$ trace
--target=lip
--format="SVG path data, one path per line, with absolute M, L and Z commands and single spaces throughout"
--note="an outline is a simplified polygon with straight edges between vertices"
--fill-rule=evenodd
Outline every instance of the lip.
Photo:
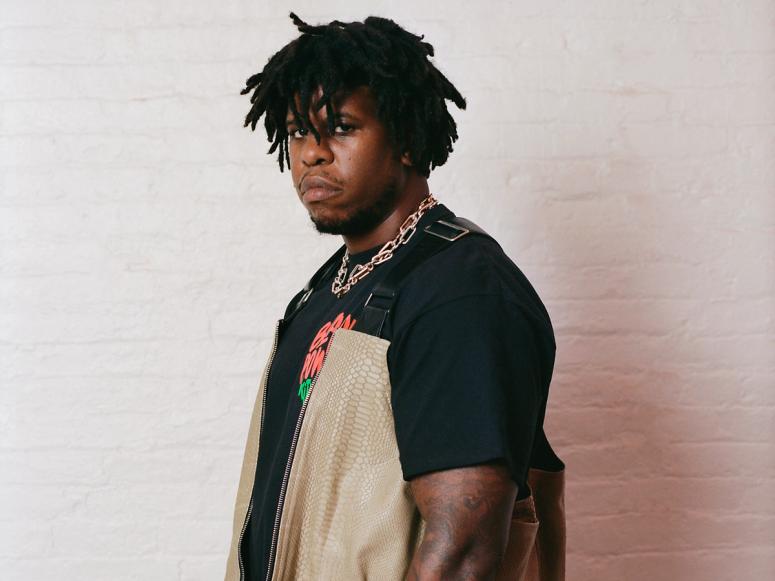
M 341 192 L 339 190 L 335 190 L 326 188 L 313 187 L 315 188 L 308 188 L 303 195 L 303 199 L 308 202 L 313 202 L 322 201 L 335 196 Z
M 302 183 L 302 195 L 304 200 L 309 202 L 320 201 L 324 200 L 339 194 L 341 189 L 329 181 L 317 176 L 307 176 Z

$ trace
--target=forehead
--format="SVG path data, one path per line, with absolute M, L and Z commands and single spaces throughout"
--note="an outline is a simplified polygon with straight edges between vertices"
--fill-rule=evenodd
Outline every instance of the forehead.
M 376 101 L 369 87 L 364 84 L 354 88 L 340 90 L 331 96 L 331 104 L 334 111 L 342 114 L 347 113 L 359 117 L 363 117 L 376 116 Z M 313 116 L 326 117 L 326 109 L 324 105 L 318 112 L 313 111 L 313 105 L 318 98 L 322 95 L 322 88 L 318 87 L 312 94 L 308 115 Z M 301 104 L 299 93 L 294 93 L 294 100 L 297 110 L 300 110 Z M 287 111 L 287 119 L 292 121 L 293 115 L 289 104 Z

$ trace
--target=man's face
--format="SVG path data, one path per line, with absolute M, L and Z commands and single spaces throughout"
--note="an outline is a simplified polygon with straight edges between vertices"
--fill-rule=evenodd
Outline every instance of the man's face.
M 368 233 L 385 220 L 392 211 L 404 188 L 409 161 L 407 156 L 401 157 L 392 147 L 386 127 L 378 120 L 375 100 L 367 86 L 361 86 L 349 92 L 333 96 L 332 105 L 336 118 L 334 132 L 328 133 L 326 107 L 314 112 L 311 107 L 308 114 L 320 136 L 319 145 L 312 132 L 296 125 L 290 107 L 286 118 L 289 135 L 289 153 L 293 183 L 318 232 L 356 236 Z M 310 103 L 315 102 L 322 93 L 319 86 Z M 295 95 L 296 108 L 300 111 L 300 98 Z M 316 182 L 315 177 L 327 182 Z

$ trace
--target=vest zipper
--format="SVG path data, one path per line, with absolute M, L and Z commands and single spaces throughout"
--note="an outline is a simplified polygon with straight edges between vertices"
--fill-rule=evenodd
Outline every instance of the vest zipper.
M 263 431 L 264 413 L 266 402 L 266 396 L 268 388 L 267 381 L 272 362 L 277 348 L 279 329 L 282 319 L 276 322 L 273 345 L 262 381 L 264 385 L 259 432 L 258 434 L 259 440 Z M 251 492 L 251 498 L 244 522 L 239 537 L 237 549 L 240 575 L 240 581 L 244 581 L 244 568 L 241 550 L 241 544 L 253 507 L 252 489 Z
M 270 581 L 272 576 L 275 557 L 275 552 L 278 539 L 279 525 L 283 505 L 288 482 L 289 475 L 301 426 L 307 405 L 311 397 L 314 388 L 332 345 L 335 331 L 329 339 L 329 343 L 317 374 L 310 385 L 305 399 L 302 405 L 296 425 L 282 482 L 274 524 L 267 571 L 266 581 Z
M 244 581 L 244 568 L 241 551 L 241 545 L 242 541 L 246 528 L 248 522 L 252 511 L 253 505 L 252 490 L 251 492 L 251 499 L 249 505 L 239 538 L 238 545 L 238 553 L 240 576 L 240 581 Z

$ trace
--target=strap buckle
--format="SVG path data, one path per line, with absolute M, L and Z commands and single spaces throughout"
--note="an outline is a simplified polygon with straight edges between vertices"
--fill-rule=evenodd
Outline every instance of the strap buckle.
M 386 291 L 379 287 L 375 287 L 373 291 L 369 295 L 366 300 L 363 306 L 364 309 L 369 306 L 373 299 L 387 299 L 389 305 L 391 302 L 395 295 L 395 291 Z M 376 305 L 371 305 L 371 307 L 383 310 L 388 307 Z
M 470 232 L 470 230 L 453 223 L 439 219 L 425 227 L 424 231 L 449 241 L 453 241 Z M 456 232 L 455 234 L 449 235 L 442 231 L 435 231 L 431 228 L 440 224 Z
M 301 305 L 305 303 L 313 291 L 315 289 L 311 287 L 305 291 L 298 304 Z

